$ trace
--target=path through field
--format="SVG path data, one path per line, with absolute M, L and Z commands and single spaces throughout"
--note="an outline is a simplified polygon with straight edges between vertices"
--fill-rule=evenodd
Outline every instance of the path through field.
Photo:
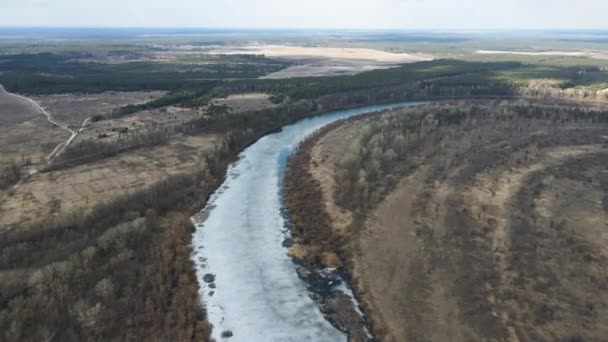
M 84 120 L 80 128 L 75 130 L 70 128 L 67 124 L 64 124 L 56 120 L 51 113 L 46 110 L 35 101 L 33 99 L 6 91 L 4 87 L 0 84 L 0 92 L 4 92 L 7 94 L 17 97 L 26 101 L 30 103 L 35 109 L 46 117 L 48 121 L 54 125 L 70 132 L 71 136 L 65 141 L 56 146 L 54 150 L 47 156 L 47 164 L 49 164 L 62 153 L 64 152 L 66 148 L 70 145 L 77 136 L 86 126 L 91 119 L 91 117 Z

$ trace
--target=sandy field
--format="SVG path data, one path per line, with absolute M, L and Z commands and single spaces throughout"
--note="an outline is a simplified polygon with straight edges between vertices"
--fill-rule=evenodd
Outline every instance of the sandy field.
M 214 54 L 247 54 L 264 55 L 268 57 L 287 59 L 298 64 L 285 69 L 262 77 L 274 79 L 297 77 L 329 76 L 342 75 L 351 75 L 371 70 L 387 68 L 402 64 L 428 60 L 433 59 L 427 56 L 403 53 L 398 54 L 378 50 L 363 48 L 308 47 L 279 45 L 244 45 L 242 46 L 231 46 L 218 48 L 207 52 Z
M 274 73 L 271 73 L 260 78 L 269 79 L 280 79 L 298 77 L 313 77 L 330 76 L 353 75 L 367 71 L 379 69 L 386 69 L 396 66 L 392 64 L 385 64 L 363 60 L 332 59 L 328 60 L 321 60 L 317 62 L 312 62 L 301 65 L 295 65 Z
M 363 48 L 344 48 L 322 47 L 308 47 L 280 45 L 246 45 L 242 46 L 236 46 L 223 48 L 209 51 L 210 53 L 217 54 L 247 54 L 264 55 L 268 57 L 293 58 L 308 58 L 341 59 L 368 60 L 389 63 L 404 63 L 427 60 L 430 59 L 428 57 L 404 53 L 398 54 L 378 50 Z
M 608 264 L 608 206 L 605 202 L 608 191 L 608 180 L 605 168 L 608 157 L 607 139 L 608 128 L 578 123 L 558 125 L 535 120 L 515 121 L 498 125 L 492 120 L 432 133 L 417 143 L 414 139 L 408 153 L 406 172 L 387 195 L 371 208 L 363 222 L 354 220 L 354 214 L 336 204 L 335 167 L 352 142 L 374 118 L 348 122 L 323 136 L 311 150 L 310 171 L 320 183 L 326 210 L 336 231 L 349 240 L 354 282 L 370 320 L 382 341 L 559 341 L 563 340 L 600 341 L 608 332 L 608 293 L 606 271 Z

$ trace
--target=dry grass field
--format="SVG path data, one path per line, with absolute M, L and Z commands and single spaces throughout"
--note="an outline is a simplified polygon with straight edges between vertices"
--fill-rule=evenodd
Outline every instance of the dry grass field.
M 189 121 L 196 117 L 199 117 L 205 114 L 205 110 L 201 108 L 194 109 L 170 106 L 159 109 L 144 110 L 123 117 L 95 122 L 90 122 L 87 129 L 82 132 L 76 140 L 79 141 L 90 139 L 102 141 L 107 141 L 118 138 L 119 132 L 124 131 L 131 133 L 136 132 L 140 133 L 154 130 L 160 128 L 169 128 Z
M 0 161 L 0 167 L 9 163 L 14 159 L 31 158 L 34 164 L 42 164 L 46 162 L 45 158 L 61 143 L 67 140 L 70 136 L 70 132 L 49 122 L 43 113 L 35 107 L 26 99 L 6 92 L 4 88 L 0 88 L 0 150 L 2 154 Z M 59 123 L 75 129 L 79 128 L 88 117 L 106 114 L 124 105 L 141 103 L 161 97 L 167 92 L 156 91 L 154 92 L 110 92 L 95 94 L 69 94 L 36 96 L 31 98 L 53 116 L 54 120 Z M 82 132 L 85 137 L 97 134 L 99 130 L 93 131 L 86 129 Z M 115 127 L 110 123 L 110 127 Z
M 58 144 L 69 138 L 70 133 L 58 127 L 47 121 L 46 117 L 26 99 L 7 93 L 0 85 L 0 167 L 8 165 L 12 160 L 24 157 L 31 158 L 34 163 L 44 159 Z
M 16 227 L 26 227 L 46 219 L 73 213 L 85 214 L 99 204 L 112 201 L 116 197 L 145 188 L 156 183 L 169 176 L 191 171 L 199 165 L 201 154 L 214 147 L 215 136 L 191 136 L 174 139 L 167 144 L 147 149 L 142 149 L 123 153 L 115 157 L 104 159 L 70 168 L 34 174 L 0 204 L 0 229 L 4 230 Z
M 169 176 L 191 172 L 199 165 L 202 154 L 213 148 L 217 137 L 212 135 L 172 137 L 169 142 L 158 146 L 140 148 L 72 167 L 53 168 L 49 171 L 33 174 L 15 188 L 8 188 L 0 198 L 0 226 L 2 230 L 32 226 L 42 221 L 77 213 L 84 215 L 99 204 L 110 202 L 117 197 L 149 187 Z M 45 116 L 26 99 L 4 92 L 0 96 L 2 129 L 6 134 L 2 134 L 2 160 L 8 164 L 13 158 L 32 157 L 36 168 L 46 163 L 45 157 L 58 145 L 69 137 L 69 132 L 50 123 Z M 208 107 L 188 108 L 169 106 L 163 108 L 140 111 L 123 117 L 95 122 L 89 122 L 71 144 L 76 145 L 87 140 L 109 143 L 119 138 L 122 133 L 139 133 L 161 129 L 167 129 L 207 114 Z M 50 113 L 56 121 L 75 129 L 91 116 L 108 114 L 114 109 L 124 105 L 145 102 L 162 96 L 165 92 L 112 92 L 78 95 L 73 94 L 36 96 L 33 100 Z M 247 112 L 276 107 L 269 99 L 268 94 L 251 93 L 231 95 L 213 100 L 212 105 L 226 106 L 230 112 Z
M 217 98 L 211 101 L 214 105 L 224 105 L 228 107 L 231 112 L 245 112 L 258 111 L 276 107 L 277 105 L 273 104 L 269 99 L 270 95 L 262 93 L 245 93 L 241 94 L 235 94 L 229 95 L 225 98 Z
M 307 153 L 311 154 L 310 172 L 320 183 L 326 210 L 337 233 L 347 241 L 343 255 L 351 256 L 347 261 L 358 293 L 377 335 L 384 341 L 602 341 L 608 333 L 608 290 L 607 286 L 608 246 L 608 180 L 605 166 L 608 161 L 608 125 L 586 119 L 576 119 L 560 109 L 540 106 L 547 116 L 543 119 L 512 115 L 508 106 L 493 104 L 472 110 L 488 114 L 445 125 L 437 124 L 443 119 L 433 114 L 446 110 L 438 106 L 427 110 L 410 110 L 346 123 L 326 134 Z M 353 153 L 362 149 L 383 159 L 366 159 L 358 176 L 370 179 L 374 163 L 383 177 L 366 191 L 364 183 L 345 189 L 344 170 L 352 163 Z M 414 123 L 408 134 L 397 123 Z M 400 139 L 392 134 L 401 131 Z
M 105 120 L 97 122 L 91 122 L 87 125 L 87 129 L 82 132 L 76 140 L 76 142 L 90 139 L 107 142 L 118 138 L 120 132 L 125 130 L 131 133 L 136 132 L 143 132 L 150 131 L 161 128 L 169 128 L 180 125 L 199 117 L 204 116 L 209 114 L 209 106 L 203 106 L 195 108 L 186 108 L 174 106 L 168 106 L 162 108 L 139 111 L 120 118 Z M 269 95 L 262 93 L 244 93 L 228 95 L 226 98 L 216 98 L 210 101 L 210 104 L 217 106 L 226 106 L 230 113 L 235 113 L 255 111 L 277 107 L 269 99 Z M 133 94 L 134 98 L 130 98 L 131 103 L 139 97 L 134 95 L 141 95 L 141 99 L 153 96 L 161 95 L 161 92 L 143 93 L 119 93 L 122 95 L 129 94 Z M 118 96 L 117 100 L 123 98 Z M 92 100 L 91 104 L 96 103 Z
M 114 109 L 131 104 L 139 104 L 160 98 L 167 93 L 164 91 L 155 91 L 145 92 L 109 92 L 93 94 L 57 94 L 36 96 L 32 98 L 54 116 L 60 122 L 79 127 L 85 119 L 97 115 L 103 115 L 111 113 Z

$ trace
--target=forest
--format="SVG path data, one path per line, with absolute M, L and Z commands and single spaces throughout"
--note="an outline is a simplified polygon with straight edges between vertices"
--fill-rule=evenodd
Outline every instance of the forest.
M 228 56 L 200 58 L 197 63 L 152 61 L 142 61 L 113 64 L 94 62 L 83 62 L 78 60 L 88 57 L 86 53 L 41 53 L 35 54 L 0 55 L 0 83 L 11 92 L 35 94 L 72 93 L 91 93 L 107 91 L 130 91 L 163 90 L 176 91 L 197 88 L 211 80 L 230 78 L 255 78 L 285 68 L 287 63 L 256 56 Z
M 264 92 L 273 94 L 274 101 L 286 99 L 293 101 L 316 98 L 327 95 L 409 84 L 415 84 L 420 88 L 428 88 L 431 95 L 435 88 L 456 87 L 471 87 L 480 89 L 472 93 L 479 96 L 490 95 L 484 89 L 493 89 L 493 95 L 500 89 L 503 94 L 515 92 L 525 96 L 557 96 L 581 99 L 606 99 L 607 93 L 602 91 L 608 83 L 608 73 L 605 68 L 582 58 L 573 62 L 548 64 L 536 60 L 474 61 L 443 59 L 407 64 L 394 68 L 370 71 L 352 76 L 310 77 L 283 79 L 256 79 L 261 76 L 284 68 L 290 64 L 286 62 L 261 56 L 236 55 L 208 56 L 191 61 L 187 59 L 170 62 L 156 61 L 145 61 L 114 64 L 79 61 L 87 57 L 87 53 L 67 52 L 12 55 L 0 56 L 0 81 L 8 91 L 29 94 L 64 93 L 90 93 L 106 91 L 126 91 L 167 90 L 171 93 L 151 103 L 123 108 L 115 113 L 119 116 L 144 109 L 161 107 L 167 105 L 200 106 L 219 94 L 251 92 Z

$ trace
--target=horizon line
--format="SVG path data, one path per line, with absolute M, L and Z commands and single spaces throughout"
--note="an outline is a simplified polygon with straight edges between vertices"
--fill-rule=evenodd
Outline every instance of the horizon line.
M 608 32 L 608 28 L 561 28 L 557 27 L 535 28 L 516 27 L 510 28 L 499 27 L 493 28 L 488 27 L 484 28 L 432 28 L 428 27 L 406 28 L 384 28 L 380 27 L 368 28 L 344 27 L 336 28 L 338 27 L 216 27 L 194 26 L 69 26 L 44 26 L 32 25 L 26 26 L 16 25 L 4 26 L 0 25 L 0 29 L 161 29 L 168 30 L 172 29 L 183 30 L 222 30 L 245 31 L 274 31 L 278 30 L 305 31 L 323 30 L 332 31 L 428 31 L 491 31 L 604 31 Z

